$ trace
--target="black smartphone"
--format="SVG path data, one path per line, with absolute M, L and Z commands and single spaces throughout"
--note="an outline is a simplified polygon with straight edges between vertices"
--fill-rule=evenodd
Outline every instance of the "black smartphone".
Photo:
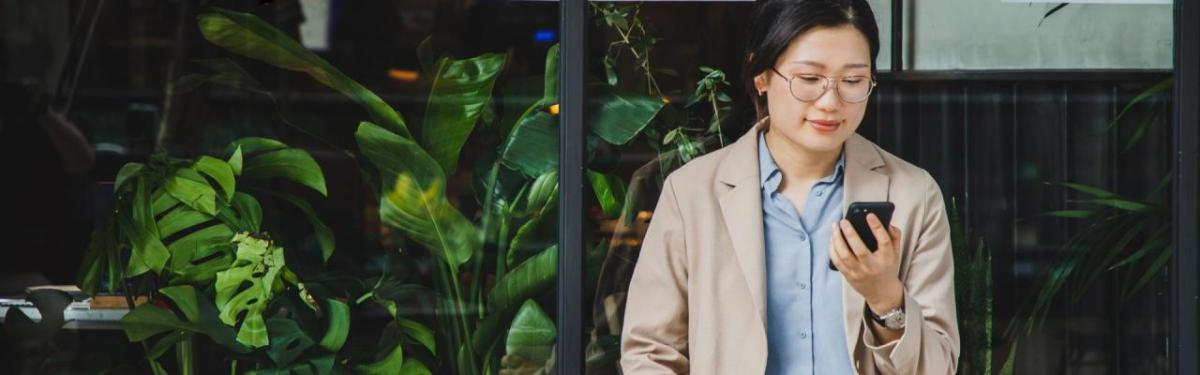
M 885 228 L 890 226 L 890 222 L 894 209 L 894 204 L 890 202 L 854 202 L 849 205 L 845 214 L 844 218 L 849 221 L 868 249 L 873 252 L 877 250 L 878 245 L 876 240 L 867 221 L 867 215 L 872 213 L 877 216 Z M 829 266 L 831 270 L 837 270 L 831 260 Z

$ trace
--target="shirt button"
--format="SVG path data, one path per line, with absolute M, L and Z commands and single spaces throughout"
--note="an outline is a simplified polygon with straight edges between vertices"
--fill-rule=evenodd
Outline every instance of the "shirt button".
M 800 237 L 800 241 L 806 241 L 808 237 L 803 234 L 801 234 Z
M 799 286 L 802 290 L 807 288 L 807 284 L 805 283 L 800 283 Z
M 818 197 L 821 197 L 823 195 L 823 191 L 819 190 L 814 194 Z
M 803 332 L 802 331 L 799 335 L 800 338 L 803 339 L 807 339 L 808 336 L 807 333 Z

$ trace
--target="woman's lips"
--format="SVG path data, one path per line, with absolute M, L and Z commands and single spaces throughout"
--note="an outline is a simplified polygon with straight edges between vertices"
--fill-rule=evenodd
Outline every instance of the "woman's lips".
M 816 130 L 822 132 L 834 132 L 840 127 L 841 121 L 815 120 L 808 120 L 808 123 Z

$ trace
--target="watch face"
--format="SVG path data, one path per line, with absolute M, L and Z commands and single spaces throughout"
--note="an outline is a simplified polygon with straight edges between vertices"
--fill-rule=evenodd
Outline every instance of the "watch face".
M 897 329 L 904 328 L 904 311 L 896 310 L 893 312 L 897 314 L 888 314 L 893 316 L 888 316 L 886 322 L 883 323 L 883 326 L 888 328 Z
M 888 312 L 883 318 L 884 322 L 883 323 L 884 326 L 890 329 L 900 329 L 904 328 L 905 316 L 902 309 L 898 309 Z

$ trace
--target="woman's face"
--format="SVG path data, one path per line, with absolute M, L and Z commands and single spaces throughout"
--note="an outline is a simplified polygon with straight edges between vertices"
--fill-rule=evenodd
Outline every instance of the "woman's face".
M 835 27 L 816 27 L 794 38 L 775 63 L 775 68 L 783 77 L 770 69 L 755 77 L 755 84 L 759 92 L 766 92 L 770 132 L 783 137 L 787 142 L 808 152 L 823 153 L 839 151 L 843 143 L 854 133 L 864 117 L 867 101 L 853 103 L 845 102 L 832 86 L 818 98 L 808 102 L 803 102 L 794 97 L 789 90 L 788 76 L 798 81 L 805 78 L 820 85 L 819 78 L 813 81 L 813 75 L 829 77 L 831 86 L 837 85 L 847 77 L 864 77 L 870 85 L 871 67 L 870 46 L 862 33 L 851 25 Z

